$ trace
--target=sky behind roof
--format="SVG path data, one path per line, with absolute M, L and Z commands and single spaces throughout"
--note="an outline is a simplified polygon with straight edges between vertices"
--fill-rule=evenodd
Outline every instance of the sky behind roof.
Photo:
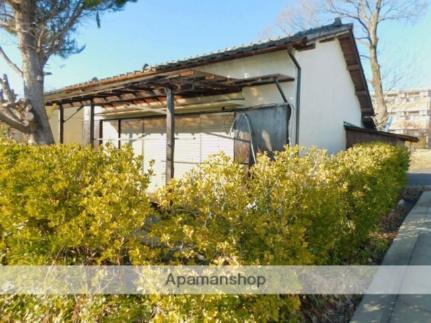
M 121 12 L 107 14 L 102 17 L 102 28 L 97 28 L 95 21 L 88 21 L 78 28 L 77 37 L 79 43 L 87 46 L 83 52 L 65 59 L 57 58 L 51 59 L 46 69 L 53 74 L 46 77 L 46 89 L 50 90 L 89 80 L 94 77 L 101 78 L 142 69 L 144 64 L 153 65 L 255 41 L 260 39 L 264 31 L 274 24 L 278 15 L 288 5 L 288 0 L 252 0 L 242 1 L 222 0 L 214 1 L 180 0 L 140 0 L 136 3 L 130 4 Z M 384 25 L 381 31 L 382 47 L 381 63 L 389 69 L 405 74 L 397 86 L 405 88 L 431 88 L 431 9 L 415 26 L 402 23 Z M 0 44 L 17 62 L 19 57 L 14 40 L 0 33 Z M 6 71 L 10 76 L 11 82 L 16 88 L 20 88 L 20 79 L 0 60 L 0 73 Z M 275 36 L 278 28 L 274 28 Z

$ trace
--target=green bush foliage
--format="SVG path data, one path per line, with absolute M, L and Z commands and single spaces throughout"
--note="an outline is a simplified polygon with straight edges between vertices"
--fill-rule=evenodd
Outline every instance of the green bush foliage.
M 409 154 L 406 148 L 381 143 L 377 144 L 358 145 L 346 151 L 340 153 L 334 158 L 339 186 L 343 187 L 342 197 L 345 207 L 343 218 L 344 224 L 344 229 L 335 251 L 341 259 L 351 264 L 360 259 L 360 246 L 379 221 L 381 217 L 388 213 L 399 197 L 400 190 L 405 184 L 407 171 L 409 164 Z
M 142 173 L 142 160 L 133 156 L 130 147 L 119 150 L 107 147 L 96 150 L 74 146 L 59 145 L 46 147 L 11 144 L 0 144 L 0 253 L 2 264 L 83 264 L 144 265 L 148 264 L 223 265 L 272 265 L 361 263 L 360 248 L 381 217 L 393 207 L 404 184 L 408 161 L 408 152 L 404 148 L 378 143 L 357 146 L 333 156 L 321 150 L 288 147 L 271 158 L 265 155 L 259 156 L 257 163 L 249 171 L 222 154 L 215 156 L 180 179 L 173 180 L 153 195 L 146 192 L 152 174 Z M 231 296 L 212 295 L 202 296 L 110 296 L 1 296 L 0 309 L 5 320 L 38 321 L 153 321 L 157 322 L 204 321 L 240 322 L 245 321 L 299 321 L 300 298 L 296 297 L 271 295 Z
M 49 146 L 38 146 L 6 144 L 0 146 L 0 225 L 2 237 L 0 255 L 3 264 L 13 265 L 18 264 L 119 264 L 127 262 L 128 251 L 137 240 L 133 235 L 136 228 L 142 226 L 151 209 L 148 196 L 145 192 L 149 182 L 149 175 L 141 172 L 141 159 L 134 157 L 131 149 L 119 150 L 109 148 L 93 151 L 89 148 L 59 145 Z

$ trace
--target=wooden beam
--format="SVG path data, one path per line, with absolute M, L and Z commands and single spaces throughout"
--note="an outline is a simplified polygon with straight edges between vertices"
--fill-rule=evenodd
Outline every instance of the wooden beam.
M 355 92 L 357 96 L 368 96 L 368 92 L 364 90 L 359 90 Z
M 347 68 L 349 71 L 360 71 L 360 65 L 358 64 L 351 64 L 353 65 L 348 65 Z
M 122 119 L 119 119 L 118 122 L 118 148 L 121 148 L 121 137 L 122 129 L 121 131 L 122 127 Z
M 240 80 L 194 70 L 183 70 L 174 72 L 162 73 L 158 73 L 150 75 L 142 75 L 141 77 L 129 76 L 119 77 L 111 80 L 103 84 L 83 84 L 64 90 L 51 93 L 46 96 L 47 103 L 72 103 L 80 100 L 80 102 L 97 98 L 106 98 L 109 100 L 124 100 L 123 95 L 128 94 L 139 96 L 156 96 L 165 97 L 164 88 L 169 88 L 174 91 L 177 86 L 185 88 L 188 91 L 190 84 L 198 88 L 201 87 L 203 91 L 214 92 L 214 90 L 225 91 L 226 93 L 230 91 L 240 91 L 242 86 L 248 86 L 254 83 L 252 78 L 248 80 Z M 269 74 L 265 81 L 264 79 L 253 85 L 259 85 L 262 83 L 272 83 L 272 78 Z M 135 93 L 135 91 L 145 91 L 142 93 Z M 280 76 L 279 81 L 283 81 Z M 176 91 L 175 94 L 181 94 Z M 150 91 L 154 91 L 152 95 Z
M 60 104 L 59 109 L 59 143 L 62 144 L 64 143 L 64 109 L 63 105 Z
M 95 110 L 95 106 L 93 102 L 91 102 L 90 109 L 90 143 L 91 147 L 94 147 L 95 142 L 94 144 L 95 136 L 94 138 L 95 122 L 94 118 Z
M 101 98 L 97 97 L 93 99 L 93 102 L 97 104 L 103 104 L 108 103 L 106 99 L 105 98 Z
M 284 103 L 288 103 L 288 101 L 280 84 L 277 78 L 274 78 L 274 81 L 280 94 L 282 98 Z
M 174 160 L 175 140 L 174 136 L 175 130 L 175 126 L 174 103 L 174 96 L 170 88 L 165 88 L 166 98 L 167 102 L 166 117 L 166 183 L 174 177 Z

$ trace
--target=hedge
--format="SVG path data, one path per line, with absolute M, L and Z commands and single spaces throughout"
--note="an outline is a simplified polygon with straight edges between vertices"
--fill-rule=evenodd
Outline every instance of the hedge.
M 151 210 L 149 198 L 145 192 L 150 180 L 149 175 L 141 172 L 142 159 L 134 157 L 131 149 L 121 150 L 110 149 L 93 151 L 89 148 L 81 148 L 77 145 L 67 146 L 60 145 L 46 146 L 14 145 L 0 145 L 0 225 L 2 236 L 0 255 L 2 262 L 9 265 L 22 264 L 120 264 L 127 260 L 129 251 L 138 240 L 130 234 L 143 225 Z
M 0 144 L 0 258 L 3 265 L 24 264 L 107 264 L 111 265 L 184 264 L 220 265 L 235 264 L 251 265 L 330 264 L 360 263 L 360 248 L 383 215 L 393 207 L 404 184 L 408 161 L 408 152 L 404 148 L 378 143 L 357 146 L 333 156 L 322 150 L 288 147 L 271 158 L 265 155 L 259 156 L 257 164 L 248 170 L 222 154 L 213 157 L 178 180 L 174 180 L 154 194 L 146 193 L 152 174 L 142 172 L 142 159 L 134 157 L 130 146 L 120 150 L 107 147 L 94 150 L 71 145 L 36 146 Z M 244 321 L 299 320 L 301 299 L 290 296 L 114 296 L 0 296 L 0 310 L 5 320 L 52 321 L 74 320 L 87 322 L 100 321 Z

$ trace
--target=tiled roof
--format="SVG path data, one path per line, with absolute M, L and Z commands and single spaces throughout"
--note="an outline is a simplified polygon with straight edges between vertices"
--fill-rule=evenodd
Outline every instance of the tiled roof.
M 288 45 L 294 42 L 304 39 L 308 41 L 312 41 L 316 39 L 332 36 L 344 32 L 352 31 L 352 24 L 342 24 L 337 20 L 332 24 L 323 26 L 302 31 L 285 37 L 281 37 L 259 41 L 228 48 L 221 49 L 211 52 L 176 60 L 161 63 L 153 66 L 149 66 L 142 70 L 138 70 L 101 79 L 96 79 L 76 84 L 52 91 L 46 93 L 50 95 L 60 91 L 82 87 L 90 86 L 94 84 L 102 84 L 107 83 L 140 77 L 156 73 L 205 64 L 217 61 L 221 61 L 230 59 L 242 54 L 247 55 L 253 55 L 254 52 L 268 50 Z
M 306 30 L 284 37 L 251 43 L 178 60 L 170 61 L 136 71 L 107 78 L 77 84 L 46 93 L 45 97 L 48 103 L 60 103 L 61 99 L 67 97 L 68 101 L 73 100 L 82 105 L 83 96 L 88 99 L 89 95 L 97 96 L 96 92 L 102 89 L 106 92 L 119 86 L 123 87 L 149 78 L 167 73 L 196 68 L 202 65 L 281 50 L 287 49 L 291 47 L 298 49 L 312 48 L 314 42 L 329 39 L 338 38 L 342 50 L 347 68 L 351 76 L 361 108 L 364 125 L 369 128 L 375 128 L 372 118 L 374 112 L 370 96 L 353 33 L 353 24 L 342 24 L 340 19 L 336 19 L 332 24 Z

